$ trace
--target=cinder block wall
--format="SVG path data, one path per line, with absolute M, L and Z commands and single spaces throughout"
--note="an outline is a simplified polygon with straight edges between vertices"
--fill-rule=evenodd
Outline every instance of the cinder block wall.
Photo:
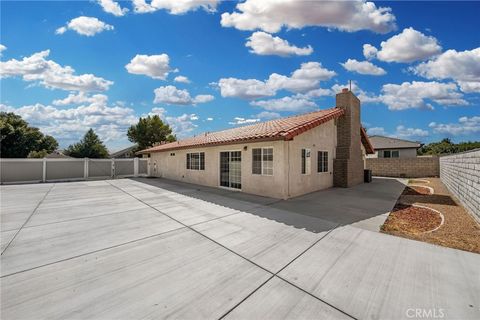
M 438 177 L 440 173 L 439 168 L 439 157 L 418 157 L 416 158 L 370 158 L 366 159 L 366 168 L 372 170 L 372 175 L 390 177 L 404 177 L 408 178 L 423 177 Z
M 442 181 L 447 187 L 459 200 L 463 205 L 465 207 L 479 219 L 480 219 L 480 149 L 476 149 L 471 151 L 447 156 L 440 157 L 440 177 Z

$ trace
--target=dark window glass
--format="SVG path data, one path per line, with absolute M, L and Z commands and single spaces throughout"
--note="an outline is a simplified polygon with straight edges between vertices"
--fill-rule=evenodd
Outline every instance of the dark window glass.
M 304 174 L 306 173 L 306 151 L 307 150 L 303 149 L 301 151 L 301 173 Z
M 399 156 L 399 151 L 397 150 L 393 151 L 391 153 L 392 158 L 398 158 Z
M 201 152 L 203 153 L 200 153 L 200 170 L 205 170 L 205 153 Z
M 317 172 L 328 172 L 328 152 L 323 151 L 319 151 L 318 153 L 317 162 Z
M 186 164 L 187 169 L 191 169 L 191 160 L 190 153 L 187 153 L 186 156 L 187 157 Z
M 252 149 L 252 174 L 261 174 L 262 168 L 261 169 L 262 159 L 262 154 L 261 156 L 262 149 L 260 148 L 254 148 L 256 149 Z
M 390 158 L 391 156 L 391 152 L 389 150 L 385 150 L 387 151 L 384 151 L 384 158 Z

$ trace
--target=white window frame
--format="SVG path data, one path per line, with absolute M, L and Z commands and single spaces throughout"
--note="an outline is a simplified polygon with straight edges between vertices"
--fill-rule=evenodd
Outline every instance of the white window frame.
M 252 148 L 252 174 L 254 175 L 269 176 L 273 176 L 274 174 L 274 150 L 273 146 L 269 146 L 265 147 L 258 147 Z M 259 149 L 261 150 L 260 157 L 261 155 L 260 165 L 261 173 L 253 173 L 253 150 L 255 149 Z M 265 166 L 265 162 L 266 163 L 271 161 L 265 161 L 264 158 L 264 150 L 266 149 L 271 149 L 272 151 L 272 155 L 271 168 Z M 267 169 L 271 169 L 271 174 L 267 173 L 265 173 Z
M 311 149 L 309 148 L 302 148 L 301 151 L 301 174 L 304 175 L 310 175 L 311 173 Z M 302 172 L 303 163 L 303 159 L 302 154 L 303 154 L 303 150 L 305 150 L 305 173 Z
M 201 151 L 197 152 L 190 152 L 186 153 L 186 161 L 185 166 L 187 170 L 200 171 L 205 171 L 205 162 L 206 164 L 205 152 Z M 198 156 L 198 168 L 193 168 L 192 164 L 192 154 L 197 154 Z M 202 170 L 201 163 L 201 156 L 202 152 L 204 155 L 204 165 Z M 190 169 L 188 166 L 188 157 L 190 157 Z
M 317 173 L 320 174 L 328 173 L 329 171 L 329 161 L 330 163 L 329 155 L 329 151 L 325 150 L 318 150 L 317 153 Z M 319 152 L 326 153 L 327 155 L 327 164 L 326 171 L 318 171 L 318 159 L 319 161 L 318 156 Z M 323 159 L 322 160 L 323 162 Z

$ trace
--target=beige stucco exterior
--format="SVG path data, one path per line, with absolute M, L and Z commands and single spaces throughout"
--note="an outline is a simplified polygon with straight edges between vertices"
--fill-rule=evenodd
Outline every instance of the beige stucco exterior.
M 300 134 L 290 141 L 282 141 L 284 140 L 249 143 L 245 143 L 197 148 L 181 149 L 151 153 L 150 158 L 150 174 L 154 176 L 214 187 L 218 187 L 220 183 L 220 151 L 241 151 L 241 173 L 242 192 L 255 194 L 284 199 L 327 188 L 333 187 L 333 160 L 335 156 L 336 138 L 335 120 L 331 120 L 319 126 Z M 252 148 L 273 147 L 273 176 L 252 174 Z M 205 170 L 192 170 L 186 169 L 186 154 L 193 152 L 205 152 Z M 301 148 L 307 148 L 311 150 L 311 167 L 310 174 L 306 175 L 301 173 Z M 329 171 L 324 173 L 317 173 L 317 151 L 328 151 L 329 158 L 328 165 Z

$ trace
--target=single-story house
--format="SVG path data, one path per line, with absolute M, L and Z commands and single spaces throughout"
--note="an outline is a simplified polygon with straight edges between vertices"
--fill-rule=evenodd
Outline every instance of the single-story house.
M 336 107 L 299 115 L 216 132 L 207 132 L 191 138 L 155 146 L 138 152 L 150 158 L 150 175 L 203 185 L 238 190 L 249 193 L 284 199 L 335 186 L 348 187 L 364 182 L 364 155 L 374 153 L 373 147 L 360 123 L 360 100 L 346 88 L 336 95 Z
M 118 159 L 123 158 L 134 158 L 135 156 L 135 150 L 137 147 L 137 145 L 136 144 L 129 147 L 110 154 L 109 157 L 110 158 L 114 158 Z
M 369 137 L 375 151 L 373 154 L 367 155 L 367 158 L 413 158 L 417 157 L 417 150 L 423 145 L 418 142 L 377 135 L 374 135 Z

